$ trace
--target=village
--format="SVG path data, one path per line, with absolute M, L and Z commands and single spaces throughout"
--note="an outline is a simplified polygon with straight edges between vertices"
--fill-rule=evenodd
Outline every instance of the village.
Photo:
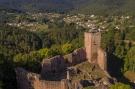
M 77 14 L 77 15 L 64 14 L 50 13 L 38 13 L 34 14 L 30 13 L 28 13 L 27 12 L 26 17 L 29 17 L 27 18 L 21 19 L 21 15 L 20 17 L 20 21 L 19 22 L 15 21 L 17 22 L 7 22 L 7 25 L 18 27 L 24 29 L 22 28 L 27 28 L 31 31 L 37 31 L 41 29 L 48 29 L 48 23 L 55 23 L 60 21 L 61 22 L 65 22 L 63 23 L 69 24 L 73 23 L 77 25 L 78 26 L 82 27 L 86 29 L 93 29 L 98 27 L 100 31 L 101 30 L 108 31 L 106 30 L 110 28 L 110 25 L 114 25 L 114 29 L 119 30 L 123 27 L 122 26 L 124 23 L 126 21 L 131 22 L 129 21 L 133 18 L 130 16 L 112 16 L 108 18 L 108 17 L 92 15 Z M 128 27 L 132 28 L 135 26 L 131 23 L 129 23 Z

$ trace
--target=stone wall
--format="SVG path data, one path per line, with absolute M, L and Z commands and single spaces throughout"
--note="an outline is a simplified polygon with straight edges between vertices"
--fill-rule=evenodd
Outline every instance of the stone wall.
M 66 59 L 67 66 L 70 66 L 78 64 L 84 61 L 86 61 L 86 53 L 84 48 L 79 48 L 81 49 L 77 49 L 73 52 L 64 56 L 65 61 Z
M 74 82 L 74 83 L 69 81 L 65 79 L 64 80 L 58 81 L 51 81 L 39 80 L 35 80 L 33 84 L 33 86 L 34 84 L 33 89 L 83 89 L 82 85 L 80 83 L 76 82 Z
M 68 89 L 67 83 L 66 80 L 58 81 L 50 81 L 40 80 L 36 80 L 34 81 L 33 82 L 33 89 Z
M 101 69 L 106 70 L 107 70 L 107 56 L 105 55 L 107 55 L 105 51 L 104 50 L 100 48 L 98 51 L 98 65 L 99 65 Z
M 47 74 L 45 73 L 55 73 L 63 71 L 65 68 L 66 70 L 66 65 L 64 59 L 64 57 L 59 55 L 48 59 L 44 59 L 42 62 L 42 66 L 41 75 L 43 76 Z
M 15 68 L 16 76 L 17 84 L 19 89 L 29 89 L 30 85 L 29 86 L 27 75 L 27 71 L 26 71 L 21 68 L 17 68 L 16 70 Z
M 101 32 L 85 32 L 85 41 L 84 39 L 85 43 L 86 55 L 87 60 L 91 63 L 93 63 L 98 64 L 101 69 L 106 70 L 107 68 L 107 61 L 106 52 L 102 49 L 101 49 L 100 45 L 101 47 Z
M 69 66 L 74 65 L 75 65 L 80 63 L 84 61 L 86 61 L 86 53 L 84 48 L 80 48 L 75 50 L 73 50 L 75 51 L 69 54 L 63 56 L 65 57 L 59 55 L 48 59 L 44 59 L 41 64 L 42 64 L 42 69 L 41 74 L 45 72 L 49 72 L 56 71 L 57 72 L 63 70 L 68 66 L 71 65 Z
M 85 37 L 84 42 L 86 50 L 86 57 L 90 63 L 97 63 L 97 57 L 98 53 L 97 55 L 98 51 L 99 47 L 100 47 L 101 41 L 101 33 L 99 32 L 85 32 L 84 37 L 85 35 L 84 39 Z
M 36 81 L 34 80 L 40 78 L 39 77 L 39 75 L 37 74 L 31 73 L 22 68 L 16 68 L 15 70 L 16 74 L 16 78 L 18 87 L 18 89 L 33 89 L 33 87 L 31 83 L 33 82 L 31 81 Z M 39 78 L 37 78 L 37 77 L 38 77 Z M 37 84 L 38 84 L 38 83 L 37 82 Z
M 67 81 L 66 80 L 63 80 L 59 81 L 41 81 L 42 88 L 39 89 L 68 89 Z
M 59 80 L 64 79 L 66 75 L 65 76 L 65 71 L 68 66 L 70 66 L 78 64 L 86 60 L 86 55 L 85 50 L 84 48 L 80 48 L 78 49 L 77 49 L 73 52 L 64 56 L 64 57 L 59 55 L 48 59 L 44 59 L 41 64 L 42 64 L 41 75 L 42 78 L 48 80 Z M 56 76 L 58 77 L 55 77 Z
M 101 33 L 99 32 L 86 32 L 85 35 L 85 48 L 76 49 L 75 51 L 71 53 L 64 56 L 64 57 L 59 55 L 51 58 L 45 59 L 43 60 L 41 64 L 42 66 L 41 73 L 40 75 L 33 73 L 31 73 L 27 71 L 22 68 L 16 68 L 16 77 L 18 85 L 18 89 L 79 89 L 77 88 L 82 89 L 82 88 L 81 84 L 76 82 L 74 83 L 70 82 L 66 79 L 60 76 L 65 76 L 65 74 L 66 68 L 80 63 L 87 60 L 91 63 L 94 63 L 99 65 L 101 69 L 106 70 L 107 70 L 107 65 L 106 52 L 100 48 L 101 38 Z M 58 81 L 53 80 L 52 78 L 52 81 L 45 78 L 45 77 L 49 77 L 50 75 L 51 79 L 54 75 L 54 80 L 56 76 L 56 80 Z M 58 78 L 59 80 L 59 81 L 57 80 Z
M 39 75 L 34 73 L 31 73 L 27 71 L 22 68 L 17 68 L 16 70 L 16 74 L 18 89 L 68 89 L 68 81 L 67 80 L 55 81 L 49 81 L 41 80 Z

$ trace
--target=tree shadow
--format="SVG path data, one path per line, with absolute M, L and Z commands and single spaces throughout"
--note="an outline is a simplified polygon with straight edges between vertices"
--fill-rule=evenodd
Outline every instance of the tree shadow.
M 125 78 L 122 72 L 122 69 L 124 65 L 124 60 L 119 58 L 113 54 L 109 54 L 108 52 L 107 59 L 108 59 L 107 62 L 107 67 L 108 69 L 107 70 L 112 77 L 116 78 L 118 82 L 121 82 L 126 84 L 130 84 L 131 86 L 135 86 L 135 84 L 131 83 L 127 78 Z

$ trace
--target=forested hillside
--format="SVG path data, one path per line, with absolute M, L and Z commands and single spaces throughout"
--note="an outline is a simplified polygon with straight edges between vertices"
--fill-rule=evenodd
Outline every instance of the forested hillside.
M 83 39 L 83 35 L 86 30 L 88 30 L 85 26 L 87 27 L 88 26 L 84 25 L 84 28 L 80 26 L 77 25 L 76 19 L 80 19 L 78 20 L 83 22 L 82 23 L 81 25 L 86 24 L 89 19 L 90 23 L 88 24 L 92 24 L 92 22 L 96 22 L 94 24 L 100 27 L 103 27 L 105 31 L 102 35 L 102 48 L 104 48 L 108 54 L 108 60 L 109 64 L 108 69 L 111 70 L 111 75 L 115 77 L 119 80 L 124 79 L 123 76 L 126 71 L 126 76 L 130 72 L 134 73 L 135 69 L 134 65 L 135 65 L 134 61 L 135 55 L 134 57 L 135 49 L 134 45 L 135 37 L 134 38 L 135 30 L 135 23 L 134 25 L 135 18 L 132 16 L 124 16 L 126 17 L 120 16 L 108 16 L 110 17 L 97 16 L 91 17 L 91 15 L 85 15 L 85 18 L 80 16 L 79 17 L 71 15 L 71 18 L 70 17 L 70 15 L 61 15 L 57 17 L 57 14 L 53 13 L 52 14 L 48 13 L 30 14 L 5 12 L 1 11 L 2 16 L 1 20 L 0 31 L 0 71 L 0 82 L 0 88 L 2 85 L 2 89 L 16 89 L 16 82 L 15 77 L 14 68 L 19 67 L 17 66 L 22 67 L 30 71 L 37 72 L 41 71 L 40 70 L 40 63 L 44 57 L 45 58 L 51 57 L 57 55 L 64 55 L 71 52 L 76 49 L 82 47 L 84 42 Z M 32 27 L 27 27 L 28 24 L 33 24 Z M 65 18 L 69 18 L 65 22 L 63 19 Z M 55 14 L 57 18 L 52 18 L 53 16 L 55 17 Z M 35 26 L 41 28 L 36 29 Z M 71 23 L 66 23 L 69 21 L 70 22 L 70 19 Z M 31 28 L 33 29 L 34 27 L 34 30 L 30 30 Z M 7 24 L 5 23 L 9 23 L 9 25 Z M 46 15 L 48 16 L 43 16 Z M 116 66 L 113 65 L 115 64 Z
M 135 21 L 135 0 L 0 0 L 0 89 L 17 89 L 14 69 L 17 67 L 22 67 L 30 71 L 39 72 L 41 66 L 40 64 L 43 58 L 51 57 L 57 55 L 64 55 L 69 53 L 78 48 L 83 47 L 84 40 L 84 32 L 92 28 L 86 28 L 94 25 L 102 30 L 103 30 L 102 37 L 102 48 L 107 51 L 108 63 L 108 70 L 112 76 L 116 78 L 123 83 L 131 81 L 135 81 Z M 111 87 L 119 86 L 123 86 L 123 84 L 119 83 Z M 63 14 L 61 14 L 54 12 L 59 12 Z M 78 14 L 82 12 L 84 14 Z M 90 15 L 94 13 L 96 15 Z
M 119 14 L 134 15 L 135 13 L 134 9 L 135 7 L 135 1 L 133 0 L 0 0 L 0 7 L 9 8 L 25 11 L 39 12 L 43 11 L 56 12 L 66 12 L 66 13 L 72 10 L 72 13 L 79 13 L 92 14 L 109 15 L 107 14 L 114 15 L 121 15 Z
M 51 11 L 56 12 L 62 12 L 67 11 L 67 10 L 72 8 L 72 4 L 67 1 L 69 0 L 0 0 L 0 7 L 2 7 L 7 8 L 20 10 L 25 11 L 35 12 L 42 11 L 46 11 L 51 12 L 49 11 L 53 12 Z
M 16 82 L 14 68 L 18 67 L 22 67 L 31 71 L 35 72 L 39 72 L 40 70 L 40 62 L 41 62 L 43 58 L 51 57 L 60 54 L 66 54 L 71 52 L 75 49 L 80 47 L 84 44 L 82 42 L 83 36 L 83 32 L 86 31 L 82 28 L 76 28 L 76 26 L 71 24 L 59 25 L 62 24 L 64 23 L 57 23 L 57 25 L 54 23 L 49 23 L 49 29 L 44 31 L 31 32 L 31 31 L 24 29 L 16 28 L 18 27 L 13 27 L 5 25 L 0 25 L 0 89 L 16 89 Z
M 77 13 L 94 14 L 105 15 L 109 15 L 107 14 L 112 15 L 133 15 L 135 14 L 134 7 L 135 9 L 134 3 L 135 5 L 135 1 L 133 0 L 87 0 L 87 1 L 81 4 L 81 6 L 79 6 L 76 10 L 72 10 L 75 11 Z

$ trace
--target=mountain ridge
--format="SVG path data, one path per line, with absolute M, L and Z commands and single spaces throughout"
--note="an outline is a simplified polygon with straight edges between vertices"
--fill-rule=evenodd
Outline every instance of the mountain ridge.
M 135 1 L 133 0 L 0 0 L 0 7 L 4 7 L 12 9 L 15 9 L 25 11 L 34 11 L 32 12 L 41 11 L 58 12 L 70 12 L 71 10 L 71 13 L 77 13 L 94 14 L 128 14 L 126 13 L 131 14 L 135 14 L 134 7 L 135 9 L 134 3 L 135 5 Z

